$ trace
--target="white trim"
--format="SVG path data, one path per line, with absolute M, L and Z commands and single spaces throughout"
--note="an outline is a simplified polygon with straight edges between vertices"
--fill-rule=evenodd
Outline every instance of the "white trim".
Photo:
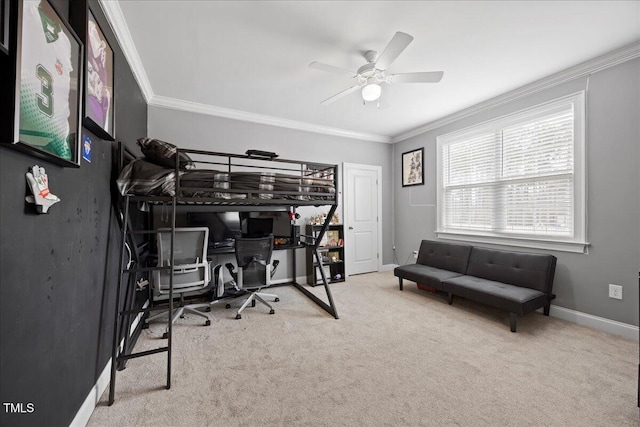
M 183 100 L 161 96 L 154 95 L 149 101 L 149 105 L 159 107 L 207 115 L 220 117 L 249 122 L 310 132 L 342 137 L 384 143 L 391 143 L 392 141 L 390 137 L 379 135 L 357 132 L 336 128 L 329 127 L 271 116 L 236 110 Z
M 147 103 L 154 97 L 153 90 L 137 50 L 131 36 L 122 11 L 117 1 L 112 1 L 100 0 L 99 3 L 123 52 Z
M 396 264 L 385 264 L 380 268 L 380 272 L 383 272 L 392 271 L 397 267 L 400 265 Z
M 410 131 L 399 134 L 392 138 L 392 142 L 396 143 L 471 116 L 485 110 L 491 109 L 548 88 L 564 83 L 568 81 L 594 73 L 630 60 L 640 57 L 640 40 L 621 48 L 584 62 L 521 87 L 444 117 L 425 124 Z
M 640 327 L 612 320 L 562 307 L 551 305 L 550 312 L 550 316 L 603 331 L 610 334 L 618 335 L 631 340 L 639 341 L 639 328 Z
M 347 244 L 349 243 L 346 238 L 346 232 L 349 228 L 348 219 L 347 204 L 343 201 L 348 199 L 348 193 L 347 170 L 350 168 L 355 168 L 377 172 L 377 182 L 376 186 L 377 192 L 377 225 L 378 243 L 377 247 L 378 259 L 378 264 L 377 271 L 380 271 L 382 267 L 382 259 L 383 255 L 382 250 L 382 224 L 383 220 L 382 211 L 382 166 L 349 163 L 343 162 L 342 168 L 343 206 L 343 226 L 345 230 L 345 240 Z M 345 277 L 349 277 L 349 267 L 346 261 L 345 264 Z M 345 251 L 345 259 L 350 259 L 348 258 Z
M 587 242 L 575 242 L 563 241 L 543 240 L 520 238 L 484 236 L 469 234 L 447 232 L 435 231 L 436 236 L 440 239 L 451 240 L 508 246 L 512 246 L 526 248 L 531 248 L 578 253 L 585 253 L 589 243 Z
M 69 426 L 72 427 L 82 427 L 86 426 L 96 406 L 107 387 L 110 381 L 111 360 L 110 358 L 99 377 L 95 385 L 94 385 Z
M 105 367 L 94 385 L 89 392 L 83 403 L 70 424 L 70 427 L 84 427 L 88 422 L 97 404 L 110 382 L 112 358 L 110 358 L 107 362 Z M 129 336 L 132 336 L 133 333 L 142 319 L 143 313 L 139 313 L 133 321 L 129 331 Z M 146 308 L 149 304 L 148 300 L 143 304 L 143 308 Z M 122 340 L 120 344 L 120 348 L 124 347 L 124 340 Z

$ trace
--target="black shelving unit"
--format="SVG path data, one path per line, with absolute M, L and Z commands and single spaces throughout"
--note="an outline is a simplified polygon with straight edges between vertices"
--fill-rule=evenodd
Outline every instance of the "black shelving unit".
M 318 252 L 322 261 L 322 265 L 320 265 L 314 256 L 313 249 L 308 246 L 306 254 L 306 268 L 307 284 L 314 286 L 319 284 L 323 284 L 320 268 L 324 269 L 325 275 L 330 283 L 343 282 L 345 279 L 344 236 L 344 227 L 340 224 L 329 224 L 325 233 L 321 240 L 318 248 Z M 307 224 L 305 231 L 306 236 L 310 236 L 313 240 L 317 239 L 323 226 Z

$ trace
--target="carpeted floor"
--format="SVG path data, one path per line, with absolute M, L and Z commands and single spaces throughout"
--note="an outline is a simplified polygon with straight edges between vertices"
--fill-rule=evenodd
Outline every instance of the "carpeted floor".
M 116 402 L 106 407 L 107 389 L 87 426 L 444 426 L 638 426 L 637 393 L 638 343 L 534 312 L 518 320 L 518 333 L 510 333 L 507 313 L 457 298 L 450 307 L 444 295 L 425 292 L 408 282 L 401 293 L 391 272 L 355 276 L 331 287 L 340 319 L 335 320 L 291 286 L 271 289 L 280 296 L 275 315 L 268 315 L 265 307 L 246 308 L 242 320 L 234 320 L 235 311 L 214 305 L 212 326 L 206 327 L 195 317 L 180 320 L 174 328 L 172 389 L 165 390 L 166 353 L 130 360 L 127 369 L 117 373 Z M 142 334 L 135 351 L 162 346 L 162 324 L 154 324 Z

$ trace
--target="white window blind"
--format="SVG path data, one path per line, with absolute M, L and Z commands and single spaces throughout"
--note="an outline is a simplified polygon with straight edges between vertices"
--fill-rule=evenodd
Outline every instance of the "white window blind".
M 539 247 L 535 242 L 579 243 L 584 250 L 584 137 L 583 93 L 581 93 L 478 126 L 438 138 L 438 207 L 438 237 L 460 237 L 470 241 L 469 236 L 483 237 L 480 241 L 503 243 L 510 240 L 510 244 Z

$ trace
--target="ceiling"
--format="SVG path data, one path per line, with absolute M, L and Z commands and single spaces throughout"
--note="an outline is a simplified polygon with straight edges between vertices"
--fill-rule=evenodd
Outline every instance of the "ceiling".
M 634 1 L 315 1 L 234 1 L 102 0 L 102 5 L 150 105 L 164 105 L 239 119 L 392 143 L 414 129 L 476 104 L 640 40 L 640 1 Z M 389 68 L 390 73 L 443 70 L 445 75 L 440 83 L 383 85 L 382 99 L 387 106 L 379 109 L 373 103 L 364 105 L 359 90 L 329 105 L 320 105 L 321 101 L 353 85 L 353 78 L 308 68 L 313 60 L 354 71 L 366 63 L 362 52 L 370 50 L 382 51 L 397 30 L 414 36 L 413 41 Z

